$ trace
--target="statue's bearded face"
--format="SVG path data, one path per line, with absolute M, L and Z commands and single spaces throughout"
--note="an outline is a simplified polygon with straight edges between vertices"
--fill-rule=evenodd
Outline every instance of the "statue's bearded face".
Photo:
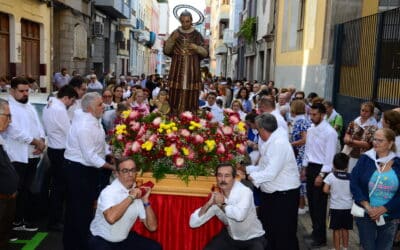
M 192 26 L 192 18 L 189 16 L 181 16 L 180 18 L 181 26 L 183 30 L 187 30 L 191 28 Z

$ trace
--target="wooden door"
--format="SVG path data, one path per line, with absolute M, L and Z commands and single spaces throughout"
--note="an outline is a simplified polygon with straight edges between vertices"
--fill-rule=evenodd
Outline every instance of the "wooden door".
M 21 51 L 22 58 L 21 65 L 22 70 L 21 75 L 30 76 L 38 81 L 39 80 L 40 58 L 40 28 L 39 24 L 23 19 L 21 22 L 21 32 L 22 42 L 21 46 L 22 52 Z
M 1 50 L 0 57 L 0 77 L 3 76 L 9 75 L 9 65 L 10 61 L 9 50 L 9 18 L 8 14 L 0 13 L 0 52 Z

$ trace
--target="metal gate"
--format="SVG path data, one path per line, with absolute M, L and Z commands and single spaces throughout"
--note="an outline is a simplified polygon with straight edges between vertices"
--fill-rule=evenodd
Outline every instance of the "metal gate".
M 335 43 L 334 50 L 335 66 L 333 96 L 333 101 L 338 112 L 342 114 L 346 122 L 352 120 L 359 115 L 360 103 L 367 101 L 373 101 L 380 110 L 386 110 L 391 108 L 400 106 L 400 8 L 389 11 L 380 13 L 336 25 L 335 30 Z

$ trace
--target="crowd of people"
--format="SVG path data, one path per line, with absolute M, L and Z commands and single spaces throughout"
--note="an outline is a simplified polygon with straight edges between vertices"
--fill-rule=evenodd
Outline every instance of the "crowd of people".
M 227 226 L 207 244 L 205 249 L 299 249 L 297 234 L 298 216 L 309 213 L 313 230 L 309 238 L 311 247 L 321 247 L 327 245 L 327 228 L 332 229 L 334 249 L 348 249 L 349 233 L 353 226 L 352 208 L 353 202 L 365 210 L 364 216 L 355 218 L 363 250 L 391 249 L 393 242 L 400 239 L 396 235 L 400 211 L 400 111 L 387 109 L 378 121 L 374 115 L 374 104 L 368 101 L 360 106 L 360 115 L 346 127 L 341 116 L 330 102 L 313 93 L 306 95 L 292 86 L 277 89 L 272 82 L 242 81 L 220 78 L 206 78 L 198 99 L 199 112 L 210 112 L 213 122 L 223 123 L 225 109 L 232 109 L 247 126 L 247 161 L 238 166 L 223 162 L 214 170 L 219 191 L 213 191 L 206 203 L 195 211 L 188 220 L 191 227 L 199 227 L 215 216 Z M 132 159 L 114 159 L 108 145 L 108 133 L 118 122 L 121 112 L 128 109 L 136 110 L 145 115 L 155 112 L 163 116 L 172 115 L 174 109 L 168 101 L 168 81 L 157 75 L 135 77 L 130 75 L 117 77 L 105 73 L 100 79 L 91 71 L 85 78 L 76 74 L 70 77 L 65 68 L 53 76 L 56 94 L 50 97 L 41 117 L 29 102 L 30 86 L 25 77 L 12 78 L 8 86 L 9 100 L 0 99 L 0 247 L 5 245 L 11 237 L 11 230 L 37 231 L 32 203 L 34 198 L 31 188 L 42 153 L 47 153 L 51 164 L 50 171 L 48 230 L 63 231 L 63 249 L 127 249 L 135 245 L 139 249 L 162 249 L 160 244 L 130 231 L 138 217 L 151 232 L 157 229 L 157 219 L 149 201 L 151 188 L 142 189 L 136 185 L 137 167 Z M 330 224 L 326 225 L 329 204 Z

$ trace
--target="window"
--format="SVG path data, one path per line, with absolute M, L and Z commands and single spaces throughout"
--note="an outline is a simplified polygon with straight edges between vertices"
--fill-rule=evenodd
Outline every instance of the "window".
M 305 1 L 307 0 L 299 0 L 299 9 L 297 25 L 297 47 L 298 49 L 302 49 L 303 47 L 303 33 L 304 29 L 305 13 Z

